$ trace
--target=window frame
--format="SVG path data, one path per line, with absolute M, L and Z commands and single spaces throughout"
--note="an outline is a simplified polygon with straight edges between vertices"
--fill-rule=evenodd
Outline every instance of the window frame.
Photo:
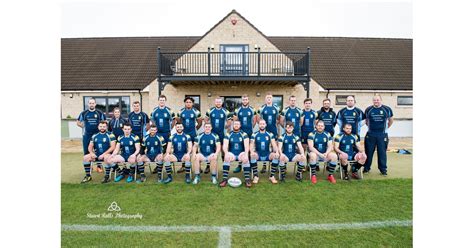
M 335 105 L 341 106 L 346 105 L 346 100 L 348 96 L 350 96 L 354 97 L 354 100 L 356 100 L 355 95 L 335 95 Z M 339 100 L 337 99 L 342 97 L 344 100 L 345 101 L 340 103 L 337 101 Z
M 128 117 L 128 113 L 130 113 L 131 106 L 131 97 L 126 95 L 120 96 L 95 96 L 90 95 L 86 96 L 83 96 L 83 110 L 85 110 L 87 109 L 86 102 L 86 98 L 93 98 L 97 99 L 101 98 L 105 98 L 105 103 L 106 111 L 103 113 L 105 114 L 107 119 L 109 119 L 112 117 L 107 115 L 109 114 L 107 113 L 111 112 L 109 109 L 109 98 L 119 98 L 119 107 L 122 111 L 123 105 L 122 107 L 122 102 L 123 98 L 128 98 L 129 104 L 126 109 L 125 113 L 121 113 L 122 117 L 126 118 Z
M 279 111 L 281 112 L 283 110 L 284 106 L 284 95 L 272 95 L 273 99 L 275 99 L 273 98 L 277 97 L 281 98 L 281 105 Z M 275 104 L 275 101 L 273 100 L 273 104 Z
M 190 97 L 194 99 L 194 102 L 193 107 L 199 111 L 201 112 L 201 95 L 185 95 L 185 98 Z M 196 101 L 195 97 L 197 97 L 198 101 L 198 103 L 196 103 Z M 196 104 L 198 104 L 198 107 L 196 107 Z
M 397 106 L 410 107 L 414 106 L 413 105 L 413 98 L 412 94 L 411 96 L 409 95 L 398 95 L 397 98 Z M 411 98 L 411 102 L 412 102 L 411 104 L 400 104 L 399 100 L 404 98 L 407 99 Z

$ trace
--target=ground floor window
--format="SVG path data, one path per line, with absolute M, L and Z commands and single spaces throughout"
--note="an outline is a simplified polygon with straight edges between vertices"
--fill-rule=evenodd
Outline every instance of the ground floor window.
M 413 96 L 397 96 L 397 105 L 402 106 L 412 106 L 413 104 Z
M 346 105 L 347 101 L 347 97 L 349 96 L 353 96 L 355 100 L 355 96 L 353 95 L 336 95 L 336 105 Z
M 242 102 L 242 100 L 241 96 L 224 96 L 224 108 L 226 108 L 229 112 L 234 113 L 237 108 L 241 106 Z
M 200 106 L 200 95 L 185 95 L 185 99 L 187 97 L 192 97 L 190 98 L 194 99 L 194 103 L 193 107 L 198 110 L 201 111 Z
M 128 113 L 130 112 L 130 97 L 128 96 L 84 96 L 84 110 L 89 108 L 88 107 L 88 103 L 89 99 L 94 98 L 95 98 L 96 102 L 96 109 L 100 110 L 106 114 L 107 118 L 111 118 L 113 115 L 113 110 L 115 107 L 119 107 L 121 109 L 121 113 L 123 117 L 128 117 Z
M 278 107 L 280 112 L 283 110 L 283 95 L 273 95 L 273 104 L 277 106 Z

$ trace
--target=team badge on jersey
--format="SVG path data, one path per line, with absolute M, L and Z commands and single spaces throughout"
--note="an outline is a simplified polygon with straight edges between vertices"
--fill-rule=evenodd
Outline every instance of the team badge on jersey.
M 103 142 L 106 142 L 106 138 L 103 138 Z
M 132 145 L 134 143 L 131 141 L 130 140 L 129 145 Z
M 269 138 L 267 135 L 265 138 L 268 142 Z
M 190 118 L 194 118 L 194 114 L 190 114 Z
M 97 114 L 94 114 L 94 118 L 97 118 Z
M 323 138 L 323 141 L 326 142 L 326 138 Z
M 220 114 L 220 118 L 224 118 L 224 115 L 222 114 Z
M 240 137 L 239 136 L 239 141 L 242 142 L 242 138 Z
M 210 144 L 212 145 L 213 144 L 213 140 L 210 140 Z
M 139 121 L 141 118 L 141 116 L 138 116 Z
M 167 113 L 164 113 L 164 117 L 167 118 Z
M 155 141 L 155 145 L 158 145 L 158 143 L 159 142 Z
M 354 111 L 353 116 L 356 116 L 356 113 Z
M 384 111 L 380 110 L 380 114 L 383 114 L 383 112 Z

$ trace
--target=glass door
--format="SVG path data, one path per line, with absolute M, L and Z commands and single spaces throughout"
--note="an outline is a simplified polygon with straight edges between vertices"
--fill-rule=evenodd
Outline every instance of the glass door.
M 221 64 L 220 69 L 221 75 L 248 75 L 248 45 L 220 45 L 220 52 L 222 53 L 221 58 Z

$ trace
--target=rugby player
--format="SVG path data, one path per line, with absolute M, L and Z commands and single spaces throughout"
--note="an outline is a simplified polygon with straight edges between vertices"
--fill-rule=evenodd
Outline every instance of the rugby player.
M 334 128 L 336 124 L 336 114 L 331 107 L 331 100 L 328 98 L 323 100 L 323 107 L 321 107 L 321 109 L 317 111 L 318 117 L 317 119 L 320 120 L 324 121 L 325 125 L 325 131 L 331 134 L 333 137 L 335 132 Z
M 192 144 L 191 137 L 183 132 L 184 127 L 181 121 L 177 121 L 175 125 L 176 131 L 170 138 L 167 145 L 166 154 L 164 158 L 165 166 L 169 166 L 171 162 L 184 162 L 185 166 L 185 182 L 189 184 L 191 181 L 191 160 Z
M 333 175 L 337 164 L 337 155 L 333 151 L 333 138 L 329 133 L 325 131 L 325 124 L 322 120 L 318 120 L 316 126 L 316 130 L 310 133 L 308 137 L 308 145 L 310 161 L 311 177 L 311 181 L 313 184 L 317 184 L 316 168 L 319 167 L 319 162 L 328 162 L 328 170 L 329 174 L 327 178 L 331 183 L 337 183 Z
M 302 181 L 302 171 L 305 165 L 306 160 L 300 139 L 299 137 L 293 134 L 294 125 L 293 122 L 287 122 L 285 126 L 285 133 L 279 137 L 278 141 L 280 158 L 279 161 L 281 169 L 281 177 L 280 181 L 285 183 L 286 171 L 286 162 L 297 162 L 298 164 L 296 179 L 298 181 Z
M 274 178 L 278 168 L 278 161 L 279 157 L 278 150 L 278 146 L 275 138 L 272 133 L 266 131 L 266 122 L 262 118 L 259 122 L 259 131 L 253 133 L 250 140 L 251 162 L 251 166 L 254 178 L 252 183 L 257 184 L 259 180 L 257 162 L 260 161 L 271 161 L 271 171 L 269 179 L 274 185 L 278 181 Z
M 363 124 L 363 120 L 365 119 L 365 115 L 363 111 L 355 106 L 355 98 L 352 96 L 348 96 L 346 100 L 346 104 L 347 106 L 343 108 L 338 112 L 336 117 L 337 123 L 340 129 L 340 133 L 344 133 L 343 128 L 347 123 L 352 125 L 351 126 L 352 134 L 355 134 L 360 137 L 360 131 L 361 127 Z
M 261 119 L 265 120 L 265 121 L 267 125 L 265 130 L 271 133 L 272 133 L 274 137 L 279 137 L 278 132 L 278 128 L 277 123 L 279 120 L 279 115 L 280 111 L 278 107 L 277 106 L 273 104 L 273 98 L 272 94 L 268 93 L 267 94 L 265 98 L 265 104 L 260 107 L 257 112 L 258 116 L 257 121 L 261 120 Z M 264 174 L 266 171 L 266 167 L 264 166 L 260 172 L 260 173 Z
M 348 161 L 354 160 L 357 162 L 352 167 L 352 179 L 359 179 L 358 171 L 366 161 L 367 157 L 361 145 L 359 136 L 352 133 L 352 126 L 350 123 L 346 123 L 343 127 L 343 132 L 335 136 L 334 141 L 334 145 L 335 149 L 338 154 L 344 174 L 344 180 L 349 180 L 348 171 Z
M 194 98 L 188 96 L 184 98 L 185 107 L 180 110 L 176 115 L 183 124 L 184 128 L 183 132 L 191 137 L 191 141 L 194 143 L 196 141 L 197 133 L 197 129 L 201 128 L 202 122 L 201 113 L 197 109 L 193 107 L 194 105 Z M 179 174 L 185 171 L 185 166 L 182 166 L 178 171 Z
M 140 154 L 138 158 L 138 171 L 140 174 L 140 181 L 137 180 L 137 182 L 144 182 L 146 179 L 144 172 L 144 163 L 153 161 L 158 162 L 157 169 L 157 175 L 158 173 L 157 181 L 166 184 L 172 182 L 172 176 L 171 174 L 172 170 L 170 166 L 165 164 L 167 175 L 167 179 L 162 179 L 163 152 L 164 153 L 165 140 L 162 136 L 157 133 L 158 128 L 155 124 L 151 124 L 149 130 L 149 134 L 144 137 L 141 144 L 142 148 Z
M 138 136 L 140 142 L 142 140 L 145 132 L 149 129 L 150 123 L 149 124 L 150 121 L 148 115 L 140 110 L 140 103 L 139 101 L 135 101 L 132 105 L 133 106 L 133 110 L 132 112 L 128 114 L 128 121 L 131 125 L 132 129 L 132 133 Z
M 131 123 L 125 123 L 123 127 L 124 134 L 117 138 L 117 143 L 114 150 L 112 154 L 113 155 L 108 158 L 107 162 L 111 167 L 116 168 L 116 163 L 120 163 L 127 162 L 131 163 L 130 169 L 125 168 L 121 171 L 120 175 L 116 177 L 114 181 L 118 182 L 128 175 L 127 182 L 133 182 L 133 177 L 130 170 L 134 170 L 137 161 L 137 157 L 140 151 L 140 141 L 138 136 L 132 133 Z M 142 180 L 137 179 L 138 184 Z
M 120 136 L 123 135 L 123 125 L 127 122 L 126 119 L 121 116 L 120 108 L 116 107 L 115 107 L 113 111 L 113 116 L 109 123 L 108 128 L 109 132 L 112 132 L 116 138 Z
M 248 137 L 251 137 L 253 133 L 253 127 L 255 126 L 256 122 L 256 113 L 255 109 L 251 106 L 249 104 L 249 98 L 247 94 L 244 94 L 241 99 L 242 99 L 242 105 L 234 111 L 234 120 L 239 120 L 241 123 L 241 130 L 246 133 Z M 241 166 L 240 163 L 236 169 L 235 167 L 234 173 L 237 173 L 241 171 Z
M 214 100 L 215 107 L 210 108 L 206 113 L 206 122 L 210 122 L 212 126 L 212 132 L 218 136 L 220 141 L 223 141 L 224 137 L 226 134 L 226 130 L 230 125 L 232 116 L 230 112 L 222 106 L 223 103 L 222 98 L 219 97 Z M 204 172 L 205 174 L 209 173 L 209 165 L 207 165 Z M 222 158 L 224 161 L 224 154 L 222 151 Z
M 194 169 L 195 177 L 192 184 L 197 184 L 201 181 L 200 174 L 200 163 L 205 161 L 210 163 L 211 171 L 211 180 L 213 184 L 217 184 L 217 160 L 219 153 L 221 150 L 221 144 L 219 138 L 216 134 L 212 133 L 212 126 L 210 122 L 206 122 L 204 126 L 204 132 L 197 137 L 193 147 L 193 157 L 195 158 L 194 163 Z

